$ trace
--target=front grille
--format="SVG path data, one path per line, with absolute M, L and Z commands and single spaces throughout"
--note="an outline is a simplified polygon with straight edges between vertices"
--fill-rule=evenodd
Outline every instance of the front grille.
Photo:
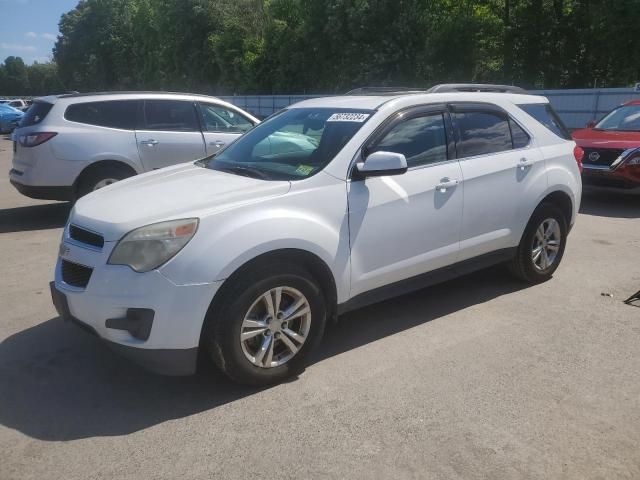
M 84 229 L 74 225 L 69 226 L 69 234 L 70 238 L 79 242 L 100 248 L 103 248 L 104 244 L 104 238 L 100 235 Z
M 81 288 L 86 288 L 90 279 L 93 269 L 88 267 L 65 260 L 62 260 L 61 267 L 62 278 L 65 283 L 69 285 Z
M 618 149 L 607 149 L 583 148 L 584 152 L 583 163 L 596 165 L 603 166 L 609 166 L 622 154 L 624 150 Z

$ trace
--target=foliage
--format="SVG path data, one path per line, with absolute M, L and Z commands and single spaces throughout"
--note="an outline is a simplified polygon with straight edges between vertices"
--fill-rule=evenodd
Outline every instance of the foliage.
M 60 78 L 66 90 L 158 89 L 223 93 L 331 93 L 365 85 L 426 86 L 445 81 L 511 83 L 527 87 L 553 88 L 558 87 L 626 86 L 640 80 L 640 39 L 633 28 L 640 23 L 640 0 L 80 0 L 76 8 L 61 16 L 60 35 L 53 51 Z M 22 70 L 12 60 L 0 72 L 0 80 L 14 89 L 24 81 Z M 50 64 L 48 72 L 55 71 L 55 64 Z

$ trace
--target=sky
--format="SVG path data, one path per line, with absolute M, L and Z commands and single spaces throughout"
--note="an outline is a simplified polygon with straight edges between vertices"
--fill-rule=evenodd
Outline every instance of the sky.
M 12 55 L 22 57 L 26 64 L 30 64 L 35 61 L 44 62 L 51 60 L 53 47 L 58 33 L 58 23 L 62 14 L 74 8 L 79 0 L 0 0 L 0 64 L 7 57 Z

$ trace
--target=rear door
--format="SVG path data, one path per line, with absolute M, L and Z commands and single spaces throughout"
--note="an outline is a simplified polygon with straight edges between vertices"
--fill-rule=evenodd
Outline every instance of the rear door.
M 195 160 L 206 156 L 204 141 L 197 116 L 196 106 L 192 101 L 156 99 L 144 101 L 141 126 L 136 131 L 136 136 L 140 157 L 146 171 Z
M 240 112 L 222 105 L 217 104 L 210 102 L 199 102 L 198 107 L 207 155 L 211 155 L 217 153 L 221 148 L 230 143 L 245 132 L 253 127 L 254 123 Z
M 516 246 L 519 242 L 526 219 L 520 218 L 530 214 L 536 203 L 547 187 L 546 171 L 542 154 L 533 144 L 531 135 L 502 109 L 494 105 L 461 103 L 450 105 L 456 137 L 456 148 L 464 182 L 464 202 L 460 250 L 460 261 L 487 253 Z

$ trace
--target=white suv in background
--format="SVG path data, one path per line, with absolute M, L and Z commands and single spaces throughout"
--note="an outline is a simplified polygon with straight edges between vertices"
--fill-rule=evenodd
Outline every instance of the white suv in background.
M 581 200 L 580 153 L 543 97 L 513 93 L 460 92 L 455 87 L 439 86 L 434 93 L 394 93 L 310 99 L 289 107 L 259 124 L 216 156 L 128 179 L 85 196 L 76 203 L 64 231 L 51 292 L 60 317 L 75 321 L 105 340 L 110 346 L 155 371 L 171 374 L 194 373 L 199 348 L 205 350 L 220 368 L 236 381 L 253 384 L 276 383 L 298 372 L 322 336 L 326 321 L 341 313 L 497 263 L 506 262 L 517 277 L 533 284 L 549 279 L 560 263 Z M 525 111 L 533 111 L 544 124 Z
M 130 176 L 183 162 L 194 160 L 213 154 L 259 122 L 256 118 L 230 104 L 213 97 L 196 95 L 165 93 L 123 92 L 125 93 L 71 94 L 38 98 L 28 110 L 14 136 L 14 150 L 13 167 L 10 172 L 10 181 L 21 193 L 34 198 L 60 200 L 74 200 L 92 191 Z

